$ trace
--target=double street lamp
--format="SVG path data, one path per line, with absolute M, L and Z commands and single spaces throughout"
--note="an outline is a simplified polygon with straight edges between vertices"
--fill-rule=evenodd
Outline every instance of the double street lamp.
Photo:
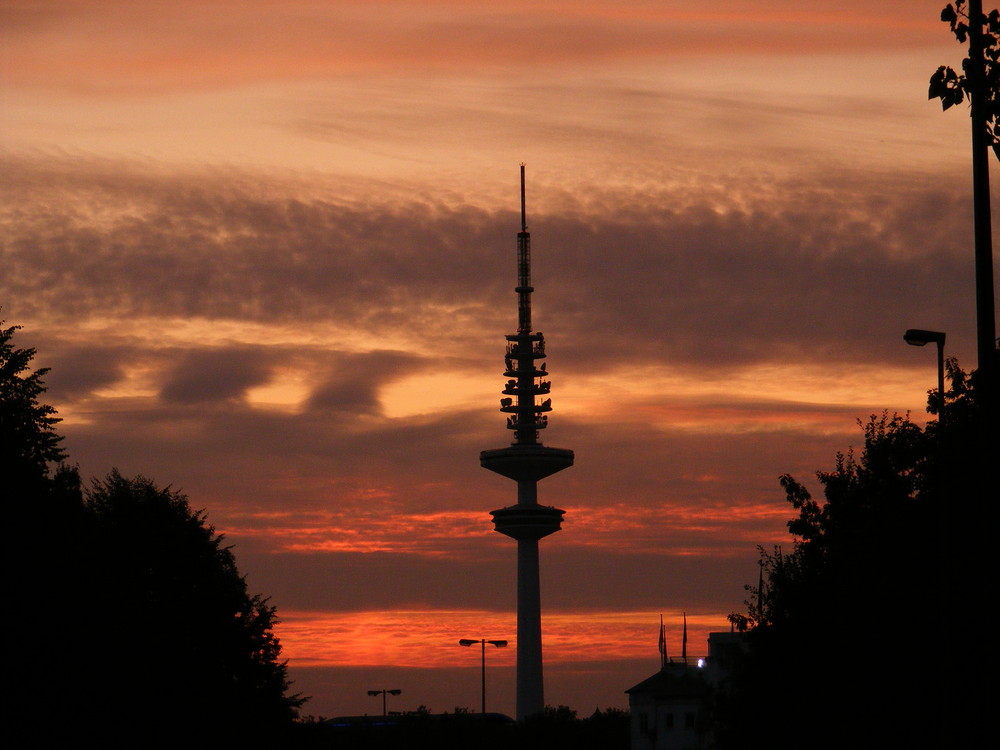
M 403 692 L 399 689 L 383 689 L 381 690 L 368 690 L 367 692 L 369 696 L 375 696 L 382 695 L 383 711 L 383 716 L 386 717 L 387 713 L 386 698 L 387 694 L 396 696 Z
M 944 422 L 945 406 L 944 375 L 944 361 L 943 350 L 946 336 L 945 332 L 932 331 L 920 329 L 908 329 L 903 337 L 907 344 L 918 346 L 924 346 L 929 343 L 935 343 L 937 347 L 938 383 L 939 421 Z
M 482 687 L 481 694 L 481 713 L 485 714 L 486 679 L 485 674 L 485 646 L 488 642 L 498 648 L 506 647 L 508 644 L 508 640 L 469 639 L 460 639 L 459 644 L 462 646 L 469 647 L 478 643 L 481 644 L 481 683 Z

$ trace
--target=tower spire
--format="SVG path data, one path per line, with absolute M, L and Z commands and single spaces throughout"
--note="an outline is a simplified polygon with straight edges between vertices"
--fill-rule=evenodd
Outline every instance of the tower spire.
M 525 185 L 525 163 L 521 162 L 520 167 L 521 202 L 521 226 L 522 224 L 521 232 L 527 233 L 526 214 Z
M 517 482 L 517 504 L 491 512 L 496 531 L 518 540 L 517 602 L 517 717 L 520 721 L 544 710 L 542 666 L 538 540 L 560 530 L 564 510 L 537 504 L 537 481 L 572 465 L 575 457 L 571 450 L 542 446 L 538 432 L 548 426 L 546 412 L 551 411 L 550 384 L 544 364 L 538 363 L 546 357 L 543 334 L 531 330 L 530 237 L 527 231 L 525 195 L 525 167 L 521 164 L 521 231 L 517 234 L 518 300 L 518 328 L 516 333 L 506 335 L 505 374 L 507 379 L 500 402 L 501 412 L 508 414 L 507 428 L 515 434 L 510 447 L 480 452 L 481 466 Z
M 520 167 L 521 183 L 521 230 L 517 236 L 518 272 L 518 285 L 515 290 L 518 295 L 518 333 L 530 333 L 532 328 L 531 317 L 531 294 L 533 290 L 530 273 L 530 235 L 527 230 L 526 217 L 525 182 L 525 166 L 522 162 Z

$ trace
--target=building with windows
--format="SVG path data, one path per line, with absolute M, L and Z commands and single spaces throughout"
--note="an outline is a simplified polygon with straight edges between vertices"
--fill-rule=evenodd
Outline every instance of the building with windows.
M 703 669 L 694 664 L 680 663 L 666 663 L 660 671 L 626 691 L 628 695 L 631 720 L 631 750 L 701 750 L 707 747 L 705 707 L 708 685 Z
M 744 647 L 744 633 L 718 632 L 709 634 L 709 656 L 704 659 L 682 659 L 676 662 L 669 661 L 661 644 L 661 670 L 626 691 L 629 696 L 632 750 L 709 750 L 713 745 L 713 725 L 708 709 L 710 692 L 726 680 L 733 660 Z

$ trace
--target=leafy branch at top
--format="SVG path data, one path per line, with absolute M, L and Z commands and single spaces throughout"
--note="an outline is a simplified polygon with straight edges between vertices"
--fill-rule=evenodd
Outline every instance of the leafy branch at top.
M 991 147 L 1000 160 L 1000 12 L 995 9 L 988 14 L 983 14 L 975 21 L 969 18 L 967 0 L 957 0 L 941 10 L 941 20 L 949 25 L 952 32 L 960 43 L 964 44 L 969 41 L 971 34 L 970 25 L 977 22 L 982 30 L 982 45 L 983 93 L 981 104 Z M 961 75 L 948 66 L 940 66 L 930 79 L 928 94 L 929 99 L 940 98 L 943 111 L 968 99 L 971 104 L 974 88 L 974 76 L 970 82 L 971 57 L 963 59 Z

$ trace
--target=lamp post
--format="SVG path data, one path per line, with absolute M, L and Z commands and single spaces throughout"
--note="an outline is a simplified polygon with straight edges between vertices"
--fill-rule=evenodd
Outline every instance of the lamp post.
M 481 644 L 481 713 L 485 714 L 486 679 L 485 674 L 485 646 L 488 642 L 498 648 L 506 647 L 508 644 L 508 640 L 468 639 L 460 639 L 459 644 L 466 647 L 469 647 L 477 643 Z
M 375 696 L 382 695 L 383 709 L 383 716 L 387 717 L 386 694 L 397 696 L 403 692 L 399 689 L 383 689 L 381 690 L 368 690 L 367 692 L 369 696 Z
M 929 343 L 937 343 L 939 419 L 943 423 L 945 412 L 944 367 L 943 350 L 946 336 L 944 332 L 931 331 L 920 329 L 908 329 L 903 337 L 907 344 L 918 346 L 924 346 Z

